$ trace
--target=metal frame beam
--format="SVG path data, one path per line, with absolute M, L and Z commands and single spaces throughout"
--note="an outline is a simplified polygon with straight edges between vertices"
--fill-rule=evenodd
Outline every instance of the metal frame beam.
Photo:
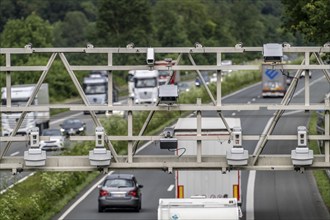
M 52 108 L 67 108 L 73 111 L 90 111 L 95 126 L 102 126 L 93 111 L 100 110 L 110 111 L 115 110 L 128 111 L 128 136 L 105 136 L 106 142 L 113 155 L 113 162 L 108 169 L 153 168 L 163 168 L 167 163 L 167 168 L 182 169 L 209 169 L 228 168 L 224 157 L 217 157 L 217 161 L 199 153 L 191 158 L 184 156 L 179 159 L 175 156 L 164 157 L 160 156 L 144 157 L 134 155 L 140 140 L 159 140 L 161 136 L 142 136 L 155 111 L 196 111 L 198 115 L 197 120 L 200 121 L 200 111 L 217 111 L 229 132 L 229 127 L 221 112 L 225 110 L 258 110 L 263 107 L 277 112 L 263 134 L 259 135 L 243 135 L 243 140 L 250 141 L 260 140 L 257 145 L 256 151 L 249 159 L 249 165 L 245 167 L 239 167 L 239 169 L 263 169 L 267 170 L 278 169 L 294 169 L 288 155 L 261 155 L 267 140 L 297 140 L 297 135 L 270 135 L 280 117 L 285 110 L 325 110 L 325 135 L 308 135 L 308 140 L 325 140 L 325 155 L 315 155 L 315 161 L 310 169 L 329 168 L 330 135 L 329 126 L 330 115 L 329 95 L 324 104 L 310 103 L 309 78 L 305 76 L 305 102 L 301 104 L 289 104 L 302 71 L 306 71 L 306 76 L 310 70 L 322 70 L 328 82 L 330 83 L 330 65 L 323 63 L 320 53 L 330 53 L 330 47 L 293 47 L 283 48 L 283 53 L 305 53 L 305 58 L 301 65 L 278 64 L 274 65 L 274 69 L 287 70 L 298 70 L 287 92 L 280 105 L 263 104 L 255 105 L 245 105 L 241 104 L 221 105 L 221 70 L 259 70 L 259 65 L 221 65 L 221 54 L 230 53 L 262 52 L 263 47 L 198 47 L 154 48 L 155 53 L 172 54 L 179 54 L 176 64 L 169 67 L 165 66 L 159 66 L 137 65 L 133 66 L 119 65 L 114 66 L 112 62 L 112 54 L 147 54 L 147 48 L 96 48 L 92 47 L 82 48 L 0 48 L 0 54 L 5 55 L 6 62 L 4 66 L 0 66 L 0 73 L 5 71 L 8 102 L 6 106 L 2 106 L 0 112 L 20 111 L 22 114 L 11 137 L 1 137 L 1 141 L 7 141 L 6 145 L 0 156 L 0 169 L 9 169 L 15 167 L 15 158 L 8 159 L 4 156 L 13 141 L 26 141 L 28 137 L 16 137 L 15 133 L 22 122 L 27 112 L 34 111 L 47 111 Z M 127 105 L 113 105 L 112 101 L 112 71 L 132 70 L 130 69 L 143 70 L 179 70 L 196 71 L 203 83 L 212 101 L 212 104 L 180 104 L 168 106 L 163 106 L 158 103 L 153 106 L 138 106 L 131 103 Z M 32 101 L 37 93 L 55 58 L 58 52 L 65 67 L 76 87 L 84 103 L 83 105 L 68 105 L 62 104 L 42 106 L 31 106 Z M 97 106 L 90 106 L 88 101 L 74 72 L 82 70 L 107 70 L 109 81 L 108 101 L 107 105 Z M 11 85 L 11 75 L 13 71 L 17 72 L 32 71 L 43 71 L 32 96 L 25 107 L 12 107 L 10 91 Z M 68 157 L 50 158 L 46 167 L 38 168 L 24 167 L 21 157 L 18 161 L 19 167 L 25 169 L 66 170 L 93 170 L 98 169 L 89 165 L 80 167 L 79 163 L 88 163 L 85 156 L 81 158 Z M 63 53 L 84 53 L 88 54 L 103 53 L 108 55 L 108 64 L 104 66 L 80 66 L 70 65 Z M 23 54 L 30 55 L 36 53 L 53 53 L 46 66 L 11 66 L 11 54 Z M 211 70 L 217 72 L 217 96 L 215 100 L 201 75 L 200 70 Z M 133 120 L 132 111 L 150 111 L 149 115 L 138 136 L 133 136 Z M 216 65 L 196 65 L 191 54 L 205 54 L 207 53 L 216 54 Z M 128 153 L 126 157 L 118 156 L 111 143 L 112 140 L 128 140 Z M 196 140 L 198 144 L 198 152 L 201 152 L 201 141 L 214 138 L 221 138 L 230 139 L 230 134 L 217 137 L 204 136 L 200 135 L 189 137 L 176 137 L 180 139 Z M 178 65 L 181 55 L 187 53 L 192 65 Z M 85 136 L 83 137 L 71 137 L 71 140 L 95 140 L 95 136 Z M 310 54 L 314 54 L 319 64 L 309 64 Z M 199 128 L 202 122 L 198 122 Z M 42 140 L 49 137 L 41 137 Z
M 0 170 L 10 170 L 14 169 L 29 170 L 63 171 L 88 171 L 104 169 L 110 170 L 133 169 L 159 169 L 165 171 L 169 169 L 184 170 L 228 170 L 232 169 L 249 170 L 296 170 L 301 167 L 292 166 L 291 155 L 261 155 L 257 165 L 253 165 L 253 156 L 249 156 L 248 165 L 246 166 L 236 166 L 234 167 L 228 166 L 226 156 L 202 156 L 201 161 L 196 163 L 196 156 L 182 156 L 180 157 L 172 155 L 163 156 L 155 155 L 151 155 L 145 156 L 135 155 L 131 163 L 127 163 L 128 158 L 120 156 L 118 158 L 118 162 L 114 162 L 109 166 L 100 168 L 95 166 L 91 166 L 88 156 L 48 156 L 46 160 L 46 165 L 43 167 L 28 167 L 24 165 L 24 157 L 4 157 L 0 166 Z M 303 169 L 330 169 L 330 164 L 326 160 L 325 155 L 314 155 L 314 163 L 310 166 L 303 167 Z

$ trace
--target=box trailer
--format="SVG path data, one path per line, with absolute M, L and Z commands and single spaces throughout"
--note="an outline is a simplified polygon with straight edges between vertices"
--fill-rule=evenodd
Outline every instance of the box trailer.
M 262 64 L 262 96 L 265 97 L 284 97 L 285 94 L 287 90 L 287 83 L 286 79 L 287 77 L 283 74 L 282 74 L 281 70 L 275 69 L 273 68 L 271 64 Z
M 242 213 L 240 208 L 235 198 L 215 198 L 211 199 L 201 198 L 179 199 L 167 199 L 160 199 L 158 209 L 158 220 L 215 220 L 238 220 L 242 217 Z
M 220 170 L 176 170 L 176 198 L 189 198 L 193 196 L 203 196 L 207 198 L 236 198 L 239 204 L 241 204 L 241 171 L 237 170 L 233 170 L 224 173 Z M 222 138 L 215 140 L 205 140 L 201 141 L 202 149 L 202 155 L 226 155 L 227 150 L 230 150 L 233 146 L 233 141 L 229 141 L 230 135 L 221 119 L 219 118 L 202 118 L 201 129 L 201 134 L 211 136 L 221 136 Z M 197 122 L 196 118 L 180 118 L 175 127 L 175 136 L 182 136 L 197 135 Z M 187 140 L 178 140 L 178 149 L 183 148 L 187 151 L 183 155 L 196 155 L 197 149 L 197 141 Z M 225 119 L 231 130 L 235 127 L 241 127 L 240 119 L 236 118 L 227 118 Z

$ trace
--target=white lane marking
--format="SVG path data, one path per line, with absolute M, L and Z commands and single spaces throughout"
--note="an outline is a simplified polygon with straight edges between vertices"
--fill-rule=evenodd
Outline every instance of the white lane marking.
M 315 80 L 308 85 L 311 86 L 315 84 L 320 81 L 324 80 L 325 76 L 324 76 L 322 77 L 321 77 L 316 80 Z M 304 91 L 306 89 L 304 87 L 302 88 L 296 92 L 295 91 L 294 97 L 298 95 Z
M 107 176 L 108 175 L 112 174 L 115 171 L 111 171 L 112 172 L 108 172 L 110 173 L 106 175 L 102 178 L 95 184 L 83 195 L 74 203 L 59 217 L 59 220 L 63 220 L 68 214 L 82 202 L 95 188 L 102 183 Z M 153 141 L 149 141 L 149 142 L 140 147 L 136 152 L 137 153 L 139 152 L 148 146 Z
M 246 220 L 254 220 L 254 194 L 255 184 L 256 172 L 255 170 L 251 170 L 250 172 L 249 170 L 249 174 L 247 186 L 246 206 Z
M 70 118 L 76 117 L 82 114 L 83 113 L 76 113 L 78 114 L 71 115 L 64 118 L 61 118 L 57 120 L 53 121 L 50 122 L 51 125 L 55 124 Z
M 256 172 L 255 170 L 251 170 L 250 172 L 249 170 L 249 175 L 247 185 L 246 204 L 246 220 L 254 220 L 254 196 L 255 184 Z M 262 133 L 262 135 L 265 135 L 266 131 L 266 130 L 270 125 L 271 122 L 273 118 L 274 117 L 270 118 L 265 127 Z M 259 144 L 260 146 L 261 140 L 260 138 L 259 140 L 256 146 L 257 146 L 254 150 L 253 156 L 254 155 L 256 155 Z
M 18 181 L 14 183 L 5 189 L 1 191 L 0 190 L 0 195 L 4 193 L 15 185 L 20 183 L 24 181 L 28 178 L 35 174 L 35 172 L 33 172 L 31 173 Z
M 9 155 L 11 156 L 15 156 L 19 154 L 21 152 L 17 151 Z
M 262 83 L 260 82 L 257 83 L 252 85 L 244 88 L 233 93 L 229 94 L 222 98 L 222 100 L 224 100 L 233 96 L 244 91 L 256 86 Z
M 285 116 L 299 113 L 304 112 L 304 110 L 294 110 L 296 111 L 292 111 L 284 113 L 283 116 Z
M 63 220 L 73 209 L 89 195 L 95 188 L 103 182 L 106 177 L 114 172 L 115 171 L 111 171 L 108 175 L 106 175 L 103 177 L 96 183 L 82 196 L 66 210 L 59 218 L 59 220 Z
M 257 171 L 253 170 L 249 172 L 249 174 L 247 186 L 247 190 L 246 209 L 246 220 L 254 220 L 254 194 L 255 184 L 256 172 Z M 282 115 L 286 115 L 295 114 L 303 111 L 299 110 L 295 110 L 297 111 L 293 111 L 285 113 Z M 324 76 L 314 81 L 309 85 L 311 86 L 322 80 L 326 77 Z M 262 134 L 264 134 L 267 127 L 269 127 L 270 123 L 273 118 L 274 117 L 270 118 L 266 125 L 264 130 Z M 303 88 L 297 91 L 293 96 L 294 97 L 295 97 L 304 91 L 304 86 Z M 257 151 L 257 148 L 255 148 L 253 155 L 255 155 Z M 259 142 L 258 141 L 257 146 L 259 146 L 260 139 Z
M 174 188 L 174 184 L 172 184 L 172 186 L 171 184 L 167 190 L 169 192 L 173 190 Z

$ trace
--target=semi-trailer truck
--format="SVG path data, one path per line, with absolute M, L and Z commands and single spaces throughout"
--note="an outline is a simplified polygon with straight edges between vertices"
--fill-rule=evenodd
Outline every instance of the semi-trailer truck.
M 158 75 L 158 71 L 156 70 L 136 70 L 134 76 L 134 103 L 137 104 L 148 104 L 156 103 L 158 98 L 158 88 L 159 84 Z
M 261 70 L 262 72 L 262 96 L 265 97 L 284 97 L 285 94 L 287 90 L 287 86 L 286 77 L 280 70 L 276 69 L 273 68 L 271 64 L 262 64 Z
M 239 204 L 241 204 L 241 171 L 237 170 L 233 170 L 224 173 L 220 170 L 177 170 L 175 174 L 176 196 L 178 198 L 190 198 L 193 196 L 203 196 L 206 198 L 236 198 Z M 201 135 L 214 136 L 219 136 L 222 138 L 215 140 L 206 140 L 201 142 L 202 148 L 202 155 L 208 156 L 213 155 L 226 155 L 227 150 L 230 150 L 233 146 L 233 141 L 229 141 L 230 135 L 223 122 L 220 117 L 203 117 L 201 123 Z M 197 122 L 196 118 L 180 118 L 176 124 L 174 129 L 175 133 L 175 136 L 182 136 L 197 135 Z M 191 140 L 178 140 L 178 149 L 186 149 L 184 155 L 196 155 L 197 151 L 197 141 Z M 240 120 L 239 118 L 227 118 L 225 119 L 231 130 L 235 127 L 241 127 Z
M 49 111 L 45 111 L 39 112 L 28 112 L 25 117 L 21 125 L 16 134 L 27 135 L 30 129 L 34 127 L 39 127 L 40 134 L 45 128 L 46 130 L 49 126 L 50 116 Z M 11 88 L 11 107 L 20 106 L 26 106 L 27 102 L 31 96 L 35 88 L 36 84 L 24 84 L 20 85 L 13 85 Z M 21 115 L 21 112 L 2 112 L 1 117 L 2 135 L 7 136 L 11 135 L 11 134 L 17 123 L 17 122 Z M 32 103 L 32 105 L 49 105 L 49 95 L 48 84 L 44 83 L 46 84 L 42 84 L 35 98 Z M 1 95 L 2 105 L 5 106 L 7 105 L 7 88 L 3 87 L 1 90 Z

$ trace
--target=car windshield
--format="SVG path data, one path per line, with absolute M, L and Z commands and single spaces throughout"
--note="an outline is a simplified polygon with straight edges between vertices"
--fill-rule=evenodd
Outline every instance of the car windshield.
M 110 179 L 106 181 L 105 184 L 106 187 L 115 187 L 120 188 L 129 187 L 133 187 L 134 185 L 132 180 L 124 179 Z
M 159 72 L 159 78 L 170 76 L 170 73 L 173 71 L 169 71 L 165 70 L 167 71 L 161 70 Z
M 65 125 L 70 125 L 81 124 L 82 122 L 78 119 L 71 119 L 73 120 L 70 119 L 65 121 L 64 122 Z
M 86 94 L 102 94 L 106 93 L 106 84 L 102 83 L 103 84 L 84 84 L 84 90 Z
M 61 136 L 61 131 L 56 129 L 52 130 L 44 130 L 43 132 L 43 136 Z

